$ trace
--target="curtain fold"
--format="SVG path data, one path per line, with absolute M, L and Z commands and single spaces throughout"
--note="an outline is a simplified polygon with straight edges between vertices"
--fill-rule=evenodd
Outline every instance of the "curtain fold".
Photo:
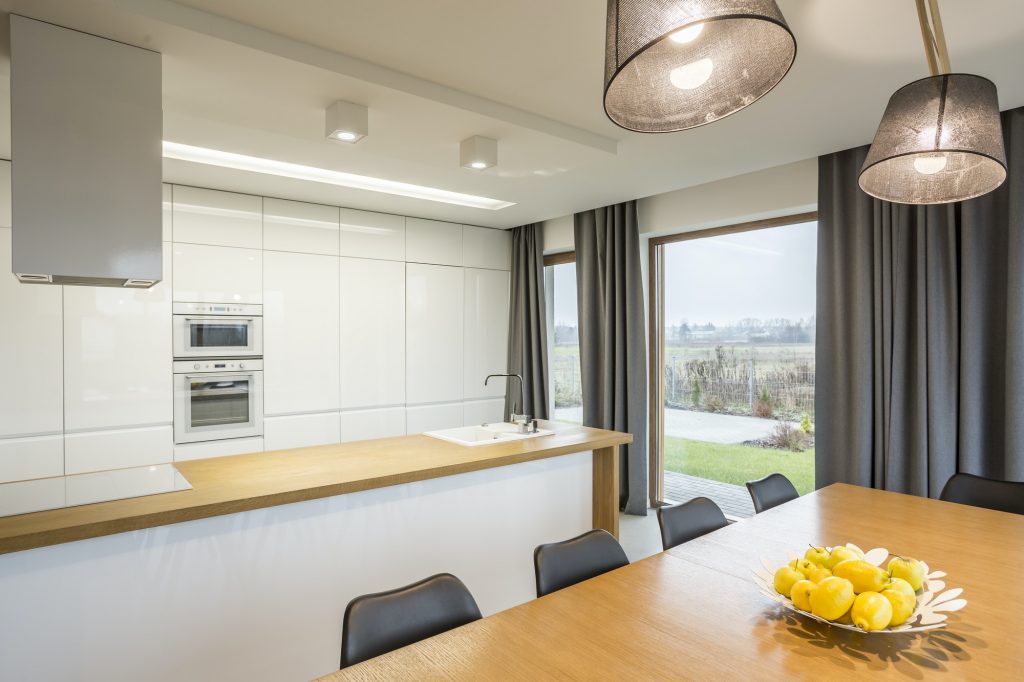
M 583 400 L 583 423 L 587 426 L 627 432 L 633 434 L 633 443 L 620 449 L 620 506 L 627 514 L 646 515 L 648 505 L 647 415 L 647 370 L 644 307 L 636 201 L 575 214 L 574 218 L 580 351 Z
M 857 180 L 868 146 L 820 156 L 817 299 L 816 486 L 845 482 L 932 497 L 939 495 L 949 476 L 960 471 L 1004 479 L 1024 480 L 1024 269 L 1024 107 L 1002 114 L 1010 172 L 1004 185 L 991 194 L 962 203 L 932 206 L 909 206 L 876 200 L 860 191 Z
M 525 405 L 519 405 L 520 399 L 519 387 L 514 379 L 507 381 L 505 413 L 510 415 L 515 404 L 518 411 L 540 419 L 548 419 L 548 382 L 547 327 L 544 284 L 543 241 L 542 224 L 523 225 L 512 230 L 512 246 L 508 340 L 508 372 L 522 375 Z

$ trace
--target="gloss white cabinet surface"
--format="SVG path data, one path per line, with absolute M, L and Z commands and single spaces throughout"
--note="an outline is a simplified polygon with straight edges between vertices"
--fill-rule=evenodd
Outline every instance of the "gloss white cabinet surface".
M 406 260 L 406 218 L 401 216 L 342 208 L 340 212 L 341 248 L 341 255 L 353 257 L 401 261 Z
M 463 299 L 464 276 L 462 268 L 410 263 L 406 265 L 406 402 L 412 405 L 416 404 L 461 401 L 463 397 Z
M 173 426 L 162 426 L 127 429 L 92 431 L 65 434 L 65 474 L 76 474 L 125 468 L 140 467 L 171 462 L 173 458 Z
M 464 425 L 464 410 L 463 403 L 442 404 L 410 407 L 406 409 L 406 434 L 411 435 L 436 430 L 459 427 Z
M 172 423 L 173 400 L 171 310 L 172 281 L 165 279 L 149 289 L 94 287 L 66 287 L 64 291 L 64 391 L 65 429 L 70 431 Z M 163 272 L 171 274 L 171 252 L 166 244 L 163 256 Z
M 166 183 L 162 185 L 162 242 L 168 242 L 173 240 L 173 232 L 172 228 L 173 222 L 173 186 Z M 163 272 L 167 273 L 167 269 Z
M 173 241 L 180 242 L 258 249 L 262 247 L 262 198 L 257 196 L 175 185 L 173 189 Z
M 173 247 L 173 280 L 175 301 L 221 303 L 263 303 L 262 262 L 263 254 L 262 250 L 180 243 L 174 242 Z
M 339 406 L 339 258 L 330 256 L 265 251 L 264 256 L 264 409 L 266 416 L 336 410 Z
M 0 327 L 0 436 L 37 435 L 60 432 L 63 428 L 62 325 L 62 287 L 19 283 L 12 273 L 11 228 L 0 228 L 0 310 L 3 314 Z
M 59 435 L 0 439 L 0 483 L 64 475 L 63 436 Z
M 174 445 L 174 461 L 184 461 L 242 454 L 264 451 L 264 437 L 226 439 L 222 440 Z
M 339 252 L 339 209 L 336 207 L 270 198 L 264 198 L 263 203 L 263 249 L 269 250 L 306 253 L 337 256 Z
M 344 411 L 340 414 L 341 422 L 340 441 L 344 442 L 385 438 L 406 435 L 406 411 L 404 407 L 393 408 Z
M 463 226 L 445 222 L 415 218 L 406 218 L 406 261 L 414 263 L 423 263 L 459 266 L 463 265 Z
M 47 478 L 0 484 L 0 517 L 9 515 L 29 513 L 36 511 L 58 508 L 65 505 L 65 479 L 61 476 L 55 478 Z
M 486 387 L 483 383 L 489 374 L 503 373 L 507 371 L 507 345 L 509 306 L 509 273 L 505 271 L 465 268 L 465 282 L 464 347 L 464 397 L 468 399 L 505 396 L 505 379 L 492 379 Z
M 511 248 L 511 231 L 463 225 L 463 264 L 467 267 L 506 270 L 510 270 Z
M 303 447 L 335 443 L 339 442 L 339 412 L 269 417 L 264 419 L 264 449 L 268 451 L 273 450 Z
M 341 316 L 341 405 L 343 409 L 398 405 L 405 403 L 406 372 L 406 265 L 399 262 L 350 258 L 341 258 L 340 302 Z
M 471 426 L 494 423 L 499 423 L 505 421 L 505 416 L 504 399 L 466 401 L 463 406 L 464 410 L 464 420 L 463 425 L 467 426 Z

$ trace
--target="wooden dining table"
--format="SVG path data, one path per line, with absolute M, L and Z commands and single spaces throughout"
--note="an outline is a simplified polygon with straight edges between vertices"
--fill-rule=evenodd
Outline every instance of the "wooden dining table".
M 464 680 L 571 679 L 576 680 L 749 679 L 936 679 L 1021 680 L 1024 672 L 1024 516 L 837 483 L 687 543 L 590 580 L 321 678 L 325 680 Z M 946 571 L 946 588 L 962 587 L 966 608 L 950 614 L 945 628 L 914 634 L 861 633 L 844 630 L 795 614 L 761 594 L 751 576 L 763 557 L 779 565 L 812 545 L 835 545 L 847 542 L 866 550 L 882 546 L 895 555 L 920 558 L 934 570 Z

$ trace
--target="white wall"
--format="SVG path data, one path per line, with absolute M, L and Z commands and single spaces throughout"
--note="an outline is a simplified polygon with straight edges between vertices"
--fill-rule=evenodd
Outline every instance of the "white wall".
M 640 199 L 638 203 L 639 228 L 643 237 L 686 232 L 811 211 L 815 210 L 817 203 L 817 158 L 802 161 Z M 565 252 L 573 249 L 573 223 L 571 215 L 544 222 L 544 253 Z
M 489 372 L 505 372 L 510 232 L 183 186 L 164 186 L 164 280 L 149 290 L 22 285 L 10 274 L 10 161 L 0 165 L 0 296 L 5 330 L 0 339 L 0 443 L 0 494 L 39 496 L 41 488 L 23 483 L 33 479 L 238 453 L 400 435 L 501 416 L 503 385 L 492 386 L 496 394 L 474 390 Z M 173 445 L 171 301 L 248 302 L 264 305 L 265 437 Z

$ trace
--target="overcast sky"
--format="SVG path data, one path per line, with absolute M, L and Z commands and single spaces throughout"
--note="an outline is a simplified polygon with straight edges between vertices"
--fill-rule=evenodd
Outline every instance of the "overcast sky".
M 764 319 L 783 318 L 793 319 L 810 318 L 815 312 L 816 226 L 814 222 L 678 242 L 665 246 L 665 263 L 666 325 L 676 325 L 685 319 L 692 324 L 714 323 L 718 325 L 749 317 Z M 556 324 L 576 324 L 576 286 L 574 265 L 555 267 L 554 296 Z

